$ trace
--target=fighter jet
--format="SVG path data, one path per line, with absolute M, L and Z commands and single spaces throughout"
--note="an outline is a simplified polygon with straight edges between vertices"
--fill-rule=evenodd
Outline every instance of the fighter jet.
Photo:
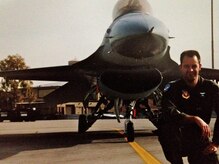
M 94 122 L 102 116 L 105 111 L 114 107 L 118 122 L 120 118 L 119 108 L 125 104 L 126 112 L 126 117 L 125 130 L 128 141 L 134 141 L 134 127 L 131 118 L 132 109 L 135 105 L 135 100 L 147 97 L 153 94 L 158 96 L 161 88 L 169 81 L 179 78 L 179 73 L 178 64 L 171 59 L 169 52 L 170 48 L 168 44 L 169 38 L 169 31 L 163 22 L 153 16 L 150 4 L 145 0 L 119 0 L 115 6 L 113 12 L 113 22 L 106 31 L 105 35 L 101 44 L 95 52 L 87 58 L 71 65 L 30 69 L 24 70 L 0 72 L 0 76 L 9 79 L 32 80 L 59 81 L 66 81 L 67 83 L 50 94 L 45 97 L 45 101 L 56 104 L 78 100 L 83 101 L 86 109 L 93 94 L 99 93 L 101 96 L 93 113 L 89 115 L 83 114 L 79 116 L 78 131 L 82 133 L 86 131 Z M 207 69 L 203 68 L 201 73 L 203 77 L 219 81 L 219 70 Z M 106 106 L 103 110 L 99 110 L 102 103 Z

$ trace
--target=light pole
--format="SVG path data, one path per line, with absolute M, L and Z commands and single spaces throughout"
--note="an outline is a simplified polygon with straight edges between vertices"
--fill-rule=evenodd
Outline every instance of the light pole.
M 212 67 L 214 70 L 214 20 L 212 19 L 214 19 L 213 15 L 214 13 L 213 4 L 213 0 L 211 0 L 211 46 L 212 60 Z

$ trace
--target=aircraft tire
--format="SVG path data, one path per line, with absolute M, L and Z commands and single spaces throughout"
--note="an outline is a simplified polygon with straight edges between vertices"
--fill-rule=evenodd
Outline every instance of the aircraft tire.
M 126 125 L 126 133 L 127 141 L 129 142 L 133 142 L 135 137 L 134 134 L 134 127 L 132 122 L 130 121 L 128 121 Z
M 84 133 L 87 129 L 87 124 L 86 115 L 82 115 L 84 114 L 80 115 L 79 114 L 78 127 L 78 133 Z

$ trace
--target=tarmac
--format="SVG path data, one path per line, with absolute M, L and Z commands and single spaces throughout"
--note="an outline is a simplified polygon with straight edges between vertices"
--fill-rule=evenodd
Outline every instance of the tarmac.
M 29 122 L 5 122 L 0 123 L 0 163 L 26 163 L 31 164 L 40 163 L 44 164 L 57 163 L 86 164 L 91 163 L 100 164 L 104 163 L 115 164 L 138 164 L 147 163 L 149 164 L 168 163 L 163 154 L 162 149 L 158 141 L 157 136 L 152 131 L 156 129 L 148 119 L 133 119 L 135 130 L 135 142 L 127 142 L 123 133 L 124 123 L 123 118 L 120 123 L 113 119 L 108 120 L 106 119 L 97 121 L 88 131 L 83 134 L 77 134 L 78 120 L 53 120 Z M 211 123 L 211 128 L 214 123 L 215 119 Z M 187 163 L 184 157 L 185 164 Z

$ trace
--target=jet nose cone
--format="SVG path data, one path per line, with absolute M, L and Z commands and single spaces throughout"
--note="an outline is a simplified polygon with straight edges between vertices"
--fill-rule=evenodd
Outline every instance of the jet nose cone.
M 110 27 L 107 32 L 105 36 L 110 44 L 113 52 L 119 56 L 120 56 L 122 60 L 128 61 L 128 58 L 132 60 L 141 60 L 142 63 L 149 57 L 161 56 L 164 55 L 167 49 L 168 41 L 168 30 L 162 22 L 152 16 L 136 12 L 132 12 L 134 13 L 129 13 L 122 16 L 116 19 Z M 126 64 L 131 64 L 130 62 Z M 122 58 L 127 58 L 123 59 Z

